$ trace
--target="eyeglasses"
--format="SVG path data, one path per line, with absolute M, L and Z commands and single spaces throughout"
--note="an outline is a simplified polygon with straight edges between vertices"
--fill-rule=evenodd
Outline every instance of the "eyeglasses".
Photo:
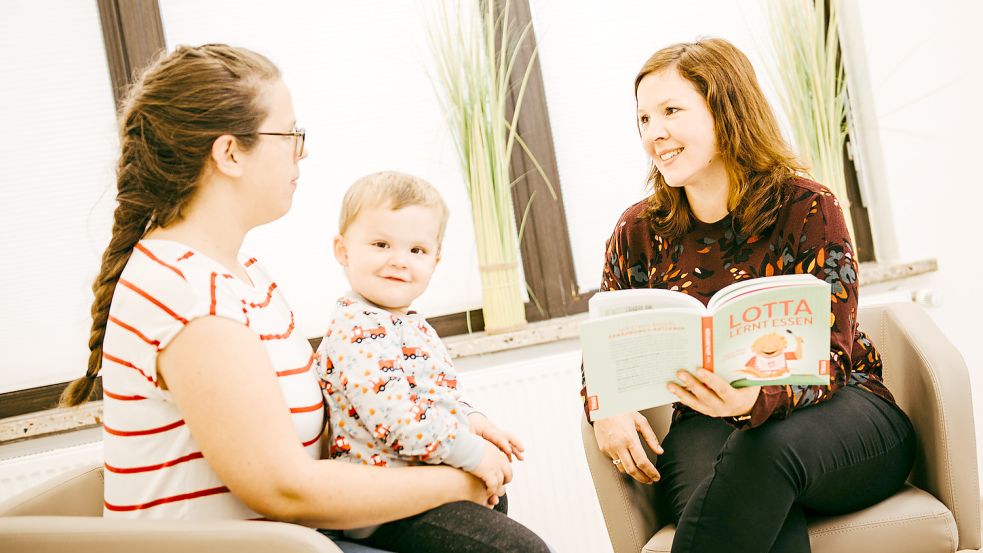
M 289 132 L 256 132 L 257 135 L 284 136 L 292 136 L 294 139 L 294 156 L 295 160 L 299 160 L 303 158 L 305 147 L 306 130 L 303 128 L 296 128 Z

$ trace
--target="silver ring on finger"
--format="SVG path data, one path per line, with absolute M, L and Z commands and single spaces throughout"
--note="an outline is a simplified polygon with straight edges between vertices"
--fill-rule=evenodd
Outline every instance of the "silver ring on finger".
M 612 462 L 615 466 L 618 466 L 622 464 L 622 461 L 619 459 L 613 459 Z

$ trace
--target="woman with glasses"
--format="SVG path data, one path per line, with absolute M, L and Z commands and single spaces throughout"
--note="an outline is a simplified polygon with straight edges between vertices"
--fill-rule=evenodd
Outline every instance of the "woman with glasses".
M 297 129 L 290 93 L 272 62 L 253 52 L 220 44 L 179 48 L 149 67 L 131 89 L 120 116 L 121 153 L 117 171 L 118 193 L 112 235 L 95 282 L 88 373 L 66 389 L 62 403 L 75 406 L 87 400 L 100 373 L 104 391 L 105 517 L 123 518 L 188 519 L 273 519 L 333 530 L 364 527 L 408 517 L 456 500 L 493 505 L 504 490 L 486 488 L 480 480 L 460 470 L 443 466 L 380 469 L 319 459 L 325 413 L 313 366 L 317 360 L 307 340 L 295 332 L 294 317 L 276 283 L 258 261 L 239 252 L 247 231 L 287 214 L 297 185 L 300 161 L 306 157 L 303 129 Z

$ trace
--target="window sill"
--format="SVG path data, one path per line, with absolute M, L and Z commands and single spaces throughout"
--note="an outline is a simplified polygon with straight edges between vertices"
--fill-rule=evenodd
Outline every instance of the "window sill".
M 452 358 L 458 359 L 559 341 L 578 337 L 578 324 L 587 318 L 586 313 L 571 316 L 532 323 L 522 330 L 495 335 L 488 335 L 484 332 L 449 337 L 445 341 Z M 76 408 L 57 408 L 0 420 L 0 444 L 98 426 L 102 420 L 102 401 L 93 401 Z M 936 259 L 926 259 L 908 263 L 863 263 L 859 269 L 864 286 L 899 280 L 936 271 L 938 267 Z
M 518 331 L 490 336 L 483 332 L 454 336 L 445 339 L 445 343 L 453 359 L 513 349 L 578 337 L 578 324 L 587 318 L 586 312 L 570 316 L 532 323 Z M 914 276 L 937 271 L 937 262 L 934 258 L 907 263 L 885 263 L 869 262 L 860 264 L 861 285 L 870 285 L 899 280 Z

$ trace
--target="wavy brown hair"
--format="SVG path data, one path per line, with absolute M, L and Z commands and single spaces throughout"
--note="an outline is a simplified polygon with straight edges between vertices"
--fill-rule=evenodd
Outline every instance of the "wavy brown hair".
M 222 135 L 234 135 L 242 149 L 249 150 L 257 139 L 256 132 L 269 113 L 263 98 L 270 85 L 281 77 L 278 68 L 265 57 L 249 50 L 217 44 L 194 47 L 181 46 L 169 54 L 163 54 L 144 71 L 129 90 L 119 118 L 120 144 L 121 151 L 116 173 L 118 191 L 111 239 L 102 257 L 100 271 L 93 285 L 92 324 L 89 342 L 90 353 L 86 375 L 69 384 L 61 396 L 61 405 L 75 406 L 88 400 L 102 364 L 104 339 L 111 301 L 119 278 L 136 244 L 149 230 L 177 223 L 194 196 L 206 167 L 214 141 Z
M 717 148 L 728 173 L 730 188 L 727 206 L 742 233 L 749 235 L 759 235 L 775 223 L 780 203 L 781 186 L 803 169 L 781 134 L 777 121 L 759 86 L 751 63 L 742 52 L 726 40 L 714 38 L 690 43 L 680 43 L 659 50 L 647 60 L 634 80 L 636 97 L 639 84 L 645 76 L 665 70 L 675 70 L 695 87 L 705 99 L 714 121 Z M 677 238 L 691 229 L 694 217 L 683 189 L 670 187 L 653 162 L 647 180 L 653 191 L 646 214 L 651 219 L 655 232 L 667 238 Z

